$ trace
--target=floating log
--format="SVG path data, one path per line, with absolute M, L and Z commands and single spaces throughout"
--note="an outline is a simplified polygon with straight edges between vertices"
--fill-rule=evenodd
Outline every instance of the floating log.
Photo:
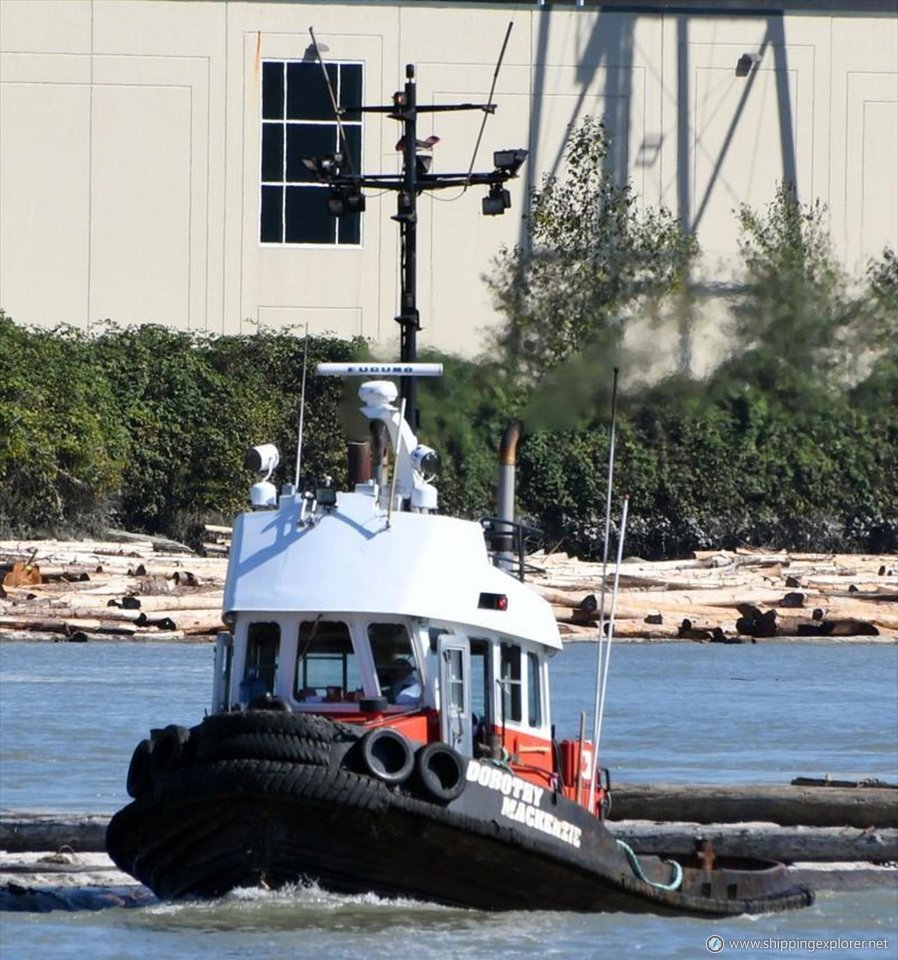
M 66 846 L 75 852 L 105 852 L 105 835 L 110 816 L 101 814 L 75 813 L 57 813 L 1 812 L 0 817 L 0 849 L 10 852 L 58 850 Z
M 106 538 L 113 542 L 119 542 L 131 544 L 148 544 L 155 551 L 184 554 L 194 554 L 192 548 L 187 545 L 168 538 L 124 531 L 115 529 L 109 529 L 105 531 Z
M 733 823 L 753 821 L 772 822 L 783 826 L 854 827 L 898 828 L 898 789 L 878 787 L 845 788 L 802 786 L 700 786 L 615 784 L 612 791 L 612 818 L 625 820 L 688 821 L 699 823 Z
M 217 609 L 175 609 L 158 611 L 150 614 L 141 611 L 136 622 L 140 626 L 157 626 L 165 630 L 172 630 L 177 629 L 189 634 L 194 633 L 215 633 L 224 629 L 219 604 Z
M 865 830 L 849 827 L 787 827 L 766 822 L 700 824 L 688 822 L 655 823 L 647 821 L 610 820 L 606 823 L 613 834 L 626 842 L 638 853 L 690 856 L 706 840 L 711 840 L 716 856 L 750 857 L 783 861 L 884 863 L 898 861 L 898 830 L 891 828 Z M 104 852 L 108 815 L 75 813 L 41 814 L 22 812 L 0 813 L 0 849 L 13 853 L 68 849 L 76 853 Z
M 160 596 L 143 596 L 135 598 L 137 608 L 147 613 L 165 612 L 173 616 L 172 611 L 207 611 L 212 610 L 221 611 L 223 598 L 221 591 L 215 590 L 211 592 L 192 592 L 180 594 L 167 594 Z
M 767 823 L 701 824 L 689 823 L 661 823 L 628 820 L 608 822 L 609 830 L 639 853 L 685 856 L 695 853 L 698 845 L 707 840 L 711 841 L 715 855 L 777 860 L 784 862 L 860 862 L 889 863 L 898 860 L 898 829 L 861 830 L 853 827 L 832 827 L 784 826 Z
M 87 631 L 96 633 L 129 636 L 135 632 L 134 624 L 122 621 L 96 619 L 83 617 L 79 613 L 78 617 L 61 617 L 57 618 L 36 616 L 0 616 L 0 631 L 13 630 L 11 631 L 31 630 L 71 635 L 79 631 Z

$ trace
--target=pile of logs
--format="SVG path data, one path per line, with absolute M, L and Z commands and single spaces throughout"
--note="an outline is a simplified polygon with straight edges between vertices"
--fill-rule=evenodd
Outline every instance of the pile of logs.
M 769 553 L 746 549 L 697 552 L 689 559 L 654 562 L 628 560 L 621 564 L 613 634 L 619 638 L 733 643 L 754 642 L 763 638 L 853 638 L 898 640 L 898 556 Z M 602 563 L 587 563 L 558 553 L 531 557 L 530 584 L 553 605 L 564 640 L 596 639 L 602 604 Z M 613 563 L 605 570 L 605 621 L 609 617 L 615 572 Z
M 200 557 L 184 546 L 168 540 L 121 533 L 114 540 L 66 542 L 48 541 L 21 542 L 0 541 L 0 639 L 72 641 L 98 640 L 171 641 L 211 640 L 222 628 L 221 616 L 226 557 Z
M 621 565 L 613 635 L 617 638 L 737 643 L 769 638 L 859 638 L 870 640 L 898 641 L 898 556 L 830 555 L 771 553 L 743 550 L 699 552 L 689 559 L 654 562 L 628 560 Z M 220 618 L 230 530 L 224 527 L 209 527 L 205 557 L 171 540 L 116 532 L 100 542 L 0 541 L 0 639 L 84 640 L 88 639 L 209 640 L 223 627 Z M 602 566 L 555 553 L 531 556 L 528 583 L 552 604 L 564 640 L 596 640 L 602 604 Z M 605 615 L 609 616 L 615 571 L 611 563 L 605 573 Z

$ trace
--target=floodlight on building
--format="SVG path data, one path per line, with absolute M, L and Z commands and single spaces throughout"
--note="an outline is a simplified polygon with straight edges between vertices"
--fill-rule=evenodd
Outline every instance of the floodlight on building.
M 744 52 L 737 61 L 736 72 L 736 76 L 746 76 L 751 72 L 752 68 L 761 62 L 762 58 L 761 54 L 757 52 Z

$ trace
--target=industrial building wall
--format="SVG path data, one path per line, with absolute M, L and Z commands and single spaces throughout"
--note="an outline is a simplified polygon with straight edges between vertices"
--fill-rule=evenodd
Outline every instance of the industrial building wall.
M 837 250 L 852 271 L 898 240 L 898 20 L 893 3 L 831 4 L 639 4 L 438 3 L 416 2 L 235 2 L 207 0 L 0 0 L 0 307 L 22 324 L 94 326 L 107 318 L 121 325 L 151 322 L 216 333 L 248 332 L 261 325 L 368 337 L 388 347 L 397 336 L 397 239 L 393 196 L 369 196 L 359 243 L 325 244 L 261 242 L 262 65 L 304 59 L 312 26 L 328 60 L 362 63 L 364 103 L 387 102 L 404 81 L 405 63 L 417 64 L 420 102 L 486 101 L 507 25 L 514 24 L 476 166 L 490 170 L 493 148 L 526 146 L 532 153 L 505 217 L 480 216 L 481 189 L 421 201 L 419 230 L 420 342 L 463 353 L 478 351 L 495 319 L 482 277 L 501 245 L 519 241 L 529 181 L 560 170 L 567 125 L 586 114 L 605 115 L 614 140 L 615 160 L 647 207 L 668 206 L 696 231 L 703 249 L 706 280 L 725 282 L 733 277 L 738 234 L 734 212 L 741 202 L 761 207 L 772 199 L 777 180 L 794 181 L 802 199 L 825 201 Z M 434 169 L 466 171 L 480 128 L 479 112 L 426 116 L 419 135 L 437 134 Z M 364 117 L 361 155 L 366 170 L 398 170 L 397 124 L 379 115 Z

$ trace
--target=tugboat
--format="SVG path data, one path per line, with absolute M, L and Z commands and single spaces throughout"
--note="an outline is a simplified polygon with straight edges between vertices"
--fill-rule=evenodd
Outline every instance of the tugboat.
M 370 183 L 397 189 L 402 243 L 402 360 L 397 364 L 319 364 L 319 374 L 361 375 L 360 402 L 377 442 L 352 459 L 351 489 L 339 491 L 327 483 L 308 493 L 270 482 L 280 456 L 270 443 L 253 448 L 248 460 L 261 476 L 250 492 L 252 509 L 235 520 L 222 618 L 229 629 L 216 642 L 211 713 L 191 729 L 171 724 L 137 744 L 126 776 L 130 802 L 109 823 L 106 848 L 116 864 L 165 899 L 219 896 L 235 888 L 317 883 L 330 891 L 412 898 L 486 910 L 639 911 L 717 915 L 782 911 L 811 904 L 814 894 L 792 884 L 782 863 L 715 858 L 707 849 L 688 859 L 637 856 L 604 826 L 610 787 L 587 738 L 556 741 L 550 710 L 549 665 L 563 647 L 550 605 L 523 583 L 507 486 L 499 518 L 487 524 L 439 515 L 433 476 L 436 454 L 417 440 L 414 379 L 440 370 L 415 362 L 414 231 L 416 197 L 421 191 L 459 183 L 488 184 L 485 213 L 508 207 L 504 182 L 517 173 L 526 152 L 500 150 L 492 173 L 438 177 L 421 168 L 415 131 L 416 107 L 413 68 L 391 114 L 403 122 L 403 175 L 386 180 L 343 172 L 339 160 L 323 165 L 335 196 L 344 202 Z M 516 435 L 511 431 L 504 459 L 511 463 Z

